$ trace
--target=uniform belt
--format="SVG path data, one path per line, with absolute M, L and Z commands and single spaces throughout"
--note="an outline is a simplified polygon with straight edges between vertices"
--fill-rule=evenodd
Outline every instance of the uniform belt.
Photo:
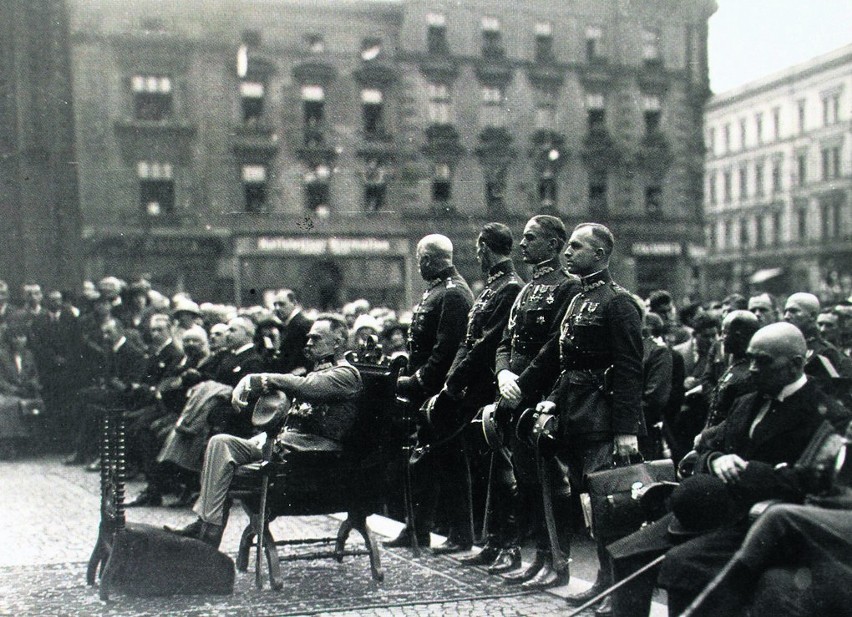
M 601 385 L 606 368 L 601 368 L 599 369 L 569 369 L 564 371 L 568 378 L 570 383 L 579 384 L 588 384 Z
M 513 351 L 524 354 L 532 351 L 536 352 L 543 347 L 546 341 L 524 341 L 516 339 L 513 339 L 512 346 Z

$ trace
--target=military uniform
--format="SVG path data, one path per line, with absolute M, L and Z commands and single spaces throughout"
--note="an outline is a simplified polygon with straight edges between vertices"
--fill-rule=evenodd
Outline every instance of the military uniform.
M 506 261 L 493 267 L 490 271 L 483 290 L 476 299 L 468 315 L 466 335 L 459 348 L 446 380 L 447 387 L 453 394 L 466 389 L 465 398 L 466 404 L 477 406 L 493 401 L 495 396 L 494 379 L 495 354 L 508 320 L 513 303 L 524 283 L 517 274 L 511 261 Z
M 721 375 L 716 386 L 709 395 L 709 410 L 707 427 L 715 426 L 721 423 L 726 419 L 735 400 L 741 396 L 753 392 L 755 389 L 749 368 L 749 362 L 745 357 L 734 361 Z
M 466 317 L 473 303 L 473 295 L 465 280 L 458 273 L 453 266 L 439 273 L 437 277 L 430 281 L 419 303 L 414 307 L 408 340 L 410 372 L 419 389 L 419 402 L 441 390 L 458 349 L 466 334 Z
M 420 302 L 414 308 L 408 339 L 409 353 L 409 367 L 413 384 L 412 405 L 416 408 L 427 398 L 441 391 L 459 348 L 466 335 L 467 316 L 473 304 L 473 295 L 466 282 L 452 266 L 441 272 L 429 282 Z M 463 445 L 459 438 L 433 451 L 413 468 L 414 505 L 417 531 L 421 543 L 428 544 L 428 534 L 432 529 L 439 499 L 443 498 L 444 511 L 454 532 L 460 535 L 452 539 L 462 544 L 470 544 L 469 532 L 470 506 L 468 502 L 468 479 L 462 470 L 466 460 Z
M 496 371 L 508 370 L 519 375 L 518 382 L 523 398 L 515 410 L 516 414 L 535 404 L 546 394 L 558 371 L 556 364 L 548 382 L 548 376 L 539 374 L 539 380 L 532 380 L 529 370 L 535 358 L 548 341 L 556 337 L 561 320 L 571 300 L 580 290 L 579 281 L 563 269 L 557 257 L 536 265 L 533 270 L 532 278 L 518 295 L 512 307 L 508 323 L 497 351 Z M 510 464 L 501 479 L 504 483 L 503 492 L 510 494 L 509 498 L 517 508 L 519 488 L 529 494 L 534 508 L 530 522 L 536 536 L 537 548 L 543 552 L 549 551 L 549 539 L 545 525 L 535 453 L 529 445 L 517 439 L 512 429 L 509 435 Z M 546 466 L 554 492 L 567 498 L 570 493 L 567 482 L 567 469 L 557 457 L 547 461 Z M 510 517 L 502 523 L 511 528 L 513 512 L 509 511 L 504 515 Z M 540 365 L 539 372 L 546 368 Z

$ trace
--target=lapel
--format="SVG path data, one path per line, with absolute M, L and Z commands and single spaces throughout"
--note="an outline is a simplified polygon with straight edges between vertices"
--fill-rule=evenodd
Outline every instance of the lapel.
M 756 426 L 752 439 L 752 451 L 786 433 L 792 432 L 805 426 L 808 421 L 807 415 L 809 407 L 808 403 L 812 401 L 816 395 L 811 386 L 810 381 L 798 391 L 780 403 L 775 403 L 776 407 Z

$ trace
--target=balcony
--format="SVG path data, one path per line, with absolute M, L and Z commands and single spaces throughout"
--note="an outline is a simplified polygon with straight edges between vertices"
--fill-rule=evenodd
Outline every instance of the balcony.
M 581 156 L 584 162 L 589 168 L 597 170 L 606 170 L 617 166 L 623 162 L 624 156 L 617 144 L 605 127 L 592 127 L 583 139 Z
M 642 138 L 637 158 L 640 165 L 645 169 L 658 175 L 663 175 L 670 167 L 673 161 L 673 155 L 668 141 L 662 132 L 657 129 L 648 133 Z
M 119 148 L 124 159 L 129 162 L 134 162 L 141 159 L 185 161 L 189 159 L 191 155 L 192 142 L 196 132 L 196 127 L 188 122 L 176 119 L 157 121 L 122 118 L 114 121 L 114 129 Z
M 302 84 L 310 84 L 327 85 L 336 79 L 337 73 L 337 69 L 332 63 L 321 58 L 310 57 L 295 64 L 292 70 L 293 77 L 296 82 Z
M 421 72 L 428 81 L 435 83 L 449 83 L 455 80 L 460 70 L 458 61 L 449 55 L 439 54 L 429 54 L 424 56 L 420 59 L 419 66 Z
M 238 158 L 248 158 L 254 160 L 268 160 L 274 157 L 278 150 L 278 136 L 270 125 L 258 122 L 248 122 L 232 126 L 230 132 L 232 149 Z
M 476 60 L 475 67 L 475 71 L 480 82 L 485 85 L 500 87 L 504 87 L 512 80 L 513 69 L 511 63 L 505 56 L 505 52 L 501 46 L 497 45 L 490 45 L 483 48 L 482 57 Z
M 464 153 L 464 148 L 461 146 L 459 133 L 452 124 L 435 124 L 428 127 L 425 132 L 426 139 L 426 143 L 422 149 L 423 153 L 432 158 L 437 160 L 456 159 Z
M 357 154 L 366 158 L 376 158 L 382 160 L 393 158 L 396 152 L 396 147 L 392 135 L 383 129 L 371 131 L 361 131 Z
M 640 66 L 638 73 L 638 80 L 641 90 L 646 93 L 662 95 L 666 93 L 669 88 L 670 82 L 670 77 L 663 64 L 662 60 L 646 60 Z
M 368 61 L 363 61 L 358 69 L 353 72 L 353 76 L 357 82 L 363 86 L 382 89 L 392 85 L 398 80 L 398 74 L 392 63 L 386 60 L 378 59 Z

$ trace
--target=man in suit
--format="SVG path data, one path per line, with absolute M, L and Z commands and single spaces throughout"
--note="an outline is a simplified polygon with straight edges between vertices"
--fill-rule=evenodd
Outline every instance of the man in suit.
M 617 617 L 647 616 L 655 578 L 668 592 L 670 614 L 679 614 L 717 573 L 740 546 L 748 530 L 747 511 L 755 502 L 770 499 L 801 501 L 805 492 L 800 476 L 792 467 L 826 419 L 838 427 L 848 418 L 848 413 L 840 404 L 824 395 L 804 373 L 806 342 L 800 331 L 789 323 L 777 323 L 762 328 L 752 337 L 747 353 L 756 391 L 739 398 L 723 424 L 705 431 L 698 447 L 697 473 L 711 474 L 725 483 L 733 502 L 730 519 L 721 527 L 677 544 L 671 514 L 608 547 L 613 560 L 613 571 L 616 581 L 621 580 L 662 553 L 667 555 L 662 567 L 651 570 L 617 590 L 612 597 Z
M 410 375 L 400 377 L 397 384 L 397 394 L 410 400 L 412 408 L 417 409 L 427 399 L 440 391 L 466 332 L 467 317 L 473 302 L 473 296 L 466 282 L 453 266 L 453 245 L 448 237 L 433 233 L 422 238 L 418 244 L 416 252 L 420 274 L 427 286 L 420 303 L 415 306 L 409 331 Z M 413 523 L 416 527 L 417 544 L 428 546 L 441 486 L 446 487 L 457 481 L 464 462 L 461 446 L 452 445 L 430 455 L 414 467 L 415 521 L 409 521 L 397 537 L 384 545 L 394 547 L 403 547 L 409 544 Z M 456 494 L 452 497 L 456 499 L 462 497 Z
M 42 394 L 46 410 L 50 436 L 59 442 L 60 448 L 70 446 L 69 437 L 76 425 L 76 420 L 73 416 L 74 409 L 72 403 L 83 382 L 79 366 L 82 358 L 82 333 L 79 320 L 63 302 L 62 291 L 50 290 L 46 296 L 44 312 L 33 319 L 31 327 L 30 344 L 37 365 L 43 388 Z
M 132 406 L 134 390 L 137 390 L 145 374 L 146 360 L 144 353 L 130 343 L 120 322 L 114 318 L 108 318 L 101 326 L 101 332 L 104 352 L 100 359 L 96 380 L 96 385 L 82 389 L 78 394 L 81 416 L 75 443 L 75 453 L 67 460 L 65 464 L 84 464 L 95 459 L 98 446 L 98 438 L 100 421 L 106 410 L 114 407 L 127 408 Z M 89 465 L 91 471 L 97 471 L 97 466 Z
M 313 364 L 313 371 L 304 377 L 287 374 L 265 373 L 242 379 L 234 390 L 233 400 L 237 406 L 246 407 L 256 387 L 264 394 L 277 391 L 285 392 L 293 403 L 284 420 L 282 428 L 275 440 L 272 454 L 279 460 L 290 451 L 341 451 L 359 412 L 357 402 L 363 388 L 359 371 L 344 359 L 349 330 L 344 319 L 335 315 L 320 315 L 312 326 L 306 344 L 306 355 Z M 249 440 L 229 435 L 216 435 L 208 443 L 201 475 L 201 493 L 193 510 L 200 516 L 195 522 L 176 532 L 182 535 L 196 538 L 218 547 L 227 519 L 227 492 L 236 467 L 262 458 L 262 449 L 267 433 L 261 433 Z
M 247 375 L 263 371 L 263 359 L 256 350 L 253 342 L 256 328 L 254 322 L 247 317 L 235 317 L 228 322 L 227 344 L 229 349 L 223 355 L 215 369 L 212 379 L 217 382 L 234 387 Z M 253 432 L 249 418 L 236 414 L 228 414 L 223 420 L 223 431 L 238 436 L 250 436 Z
M 275 314 L 282 322 L 281 342 L 279 349 L 279 372 L 305 375 L 309 365 L 304 350 L 307 334 L 311 327 L 312 322 L 302 311 L 294 292 L 289 289 L 281 289 L 276 294 L 273 304 Z

